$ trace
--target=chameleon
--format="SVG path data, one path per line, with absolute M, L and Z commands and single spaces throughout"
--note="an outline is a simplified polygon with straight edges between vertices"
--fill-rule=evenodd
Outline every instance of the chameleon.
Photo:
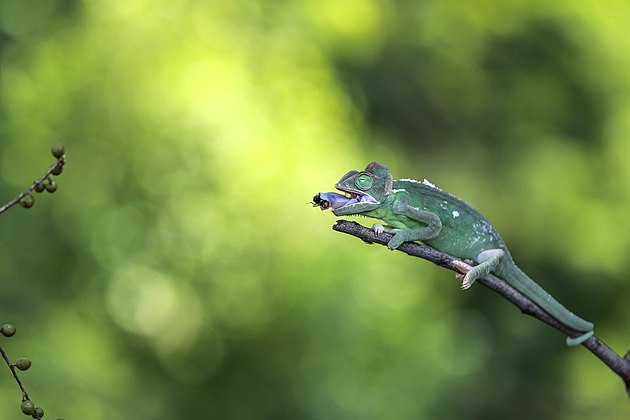
M 386 246 L 392 251 L 406 241 L 420 241 L 429 246 L 460 259 L 454 261 L 463 290 L 469 289 L 476 280 L 491 273 L 502 279 L 566 326 L 581 333 L 578 337 L 567 337 L 566 342 L 568 346 L 578 346 L 594 334 L 594 325 L 571 312 L 522 271 L 515 263 L 506 245 L 494 227 L 482 214 L 467 203 L 425 180 L 402 179 L 394 180 L 387 166 L 372 161 L 363 171 L 351 170 L 335 184 L 335 188 L 345 194 L 333 192 L 321 192 L 314 196 L 313 204 L 322 210 L 331 209 L 336 216 L 361 215 L 380 220 L 386 224 L 375 223 L 371 228 L 377 235 L 386 232 L 394 234 Z M 464 261 L 473 261 L 474 266 Z

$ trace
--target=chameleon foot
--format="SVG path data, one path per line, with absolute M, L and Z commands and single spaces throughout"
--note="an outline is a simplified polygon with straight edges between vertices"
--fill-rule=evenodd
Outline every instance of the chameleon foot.
M 374 224 L 372 227 L 372 229 L 376 235 L 378 235 L 382 234 L 385 230 L 383 225 L 379 224 Z
M 461 285 L 461 289 L 465 290 L 469 289 L 472 285 L 473 281 L 471 281 L 469 274 L 472 269 L 470 265 L 463 261 L 455 260 L 451 263 L 461 272 L 456 274 L 456 278 L 460 280 L 462 284 Z

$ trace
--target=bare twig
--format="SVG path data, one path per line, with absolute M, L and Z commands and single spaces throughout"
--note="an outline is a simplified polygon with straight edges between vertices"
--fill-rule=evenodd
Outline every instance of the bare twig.
M 536 318 L 571 337 L 579 337 L 582 333 L 567 327 L 535 304 L 529 299 L 502 280 L 492 275 L 489 275 L 476 281 L 499 294 L 516 306 L 524 313 Z M 581 343 L 604 363 L 623 380 L 630 398 L 630 351 L 622 358 L 597 337 L 593 336 Z M 413 242 L 405 242 L 396 249 L 412 256 L 421 258 L 453 271 L 458 272 L 453 262 L 456 258 L 436 250 L 428 246 Z M 386 245 L 393 235 L 388 233 L 376 234 L 371 230 L 355 222 L 343 220 L 338 220 L 333 229 L 340 232 L 346 233 L 361 239 L 365 242 Z

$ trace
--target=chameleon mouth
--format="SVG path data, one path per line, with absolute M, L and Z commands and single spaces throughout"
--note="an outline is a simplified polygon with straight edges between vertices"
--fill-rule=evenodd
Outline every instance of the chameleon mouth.
M 332 209 L 333 211 L 355 205 L 361 203 L 378 203 L 370 195 L 358 193 L 351 191 L 339 190 L 345 194 L 339 194 L 335 192 L 321 192 L 315 195 L 313 198 L 312 204 L 316 207 L 318 207 L 322 210 Z
M 350 202 L 356 203 L 356 200 L 346 195 L 342 195 L 335 192 L 321 192 L 313 197 L 313 206 L 319 206 L 321 210 L 333 209 L 337 209 L 345 206 Z
M 369 203 L 378 204 L 378 201 L 373 198 L 373 197 L 366 193 L 353 190 L 346 190 L 336 186 L 338 190 L 344 193 L 343 197 L 347 199 L 342 205 L 335 208 L 340 208 L 355 205 L 361 203 Z

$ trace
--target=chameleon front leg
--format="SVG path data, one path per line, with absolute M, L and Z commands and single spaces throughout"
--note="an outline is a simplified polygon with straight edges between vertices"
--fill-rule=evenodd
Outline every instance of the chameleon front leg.
M 435 214 L 430 212 L 417 209 L 406 204 L 402 204 L 396 207 L 396 211 L 427 226 L 425 226 L 415 229 L 399 229 L 388 226 L 383 226 L 379 224 L 375 224 L 372 228 L 376 234 L 386 231 L 394 234 L 393 238 L 389 241 L 387 245 L 390 250 L 396 249 L 403 243 L 408 241 L 425 240 L 432 239 L 438 236 L 442 227 L 441 219 Z
M 501 249 L 491 249 L 480 252 L 476 257 L 478 264 L 477 266 L 471 266 L 462 261 L 456 260 L 452 263 L 465 275 L 461 278 L 462 282 L 461 288 L 465 290 L 471 287 L 476 280 L 487 275 L 495 269 L 505 254 L 505 251 Z

